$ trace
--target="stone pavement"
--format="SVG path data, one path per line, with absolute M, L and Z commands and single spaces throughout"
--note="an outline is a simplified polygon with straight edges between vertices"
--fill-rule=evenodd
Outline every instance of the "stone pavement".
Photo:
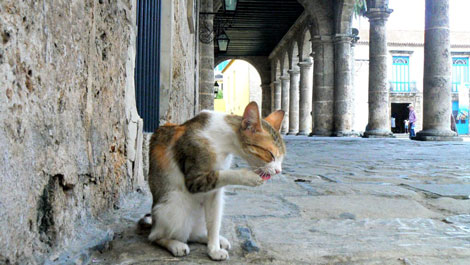
M 288 153 L 282 176 L 275 177 L 259 188 L 233 187 L 226 189 L 226 205 L 221 234 L 231 240 L 230 260 L 222 263 L 233 264 L 465 264 L 470 264 L 470 162 L 470 142 L 420 142 L 401 139 L 322 138 L 286 137 Z M 203 264 L 214 263 L 207 257 L 205 246 L 198 244 L 190 244 L 191 252 L 188 257 L 176 258 L 160 247 L 147 243 L 145 232 L 137 231 L 135 224 L 140 217 L 150 210 L 150 197 L 135 193 L 123 202 L 120 209 L 108 218 L 114 239 L 92 253 L 86 260 L 92 264 Z M 243 167 L 244 163 L 236 162 L 234 166 Z M 453 197 L 453 187 L 458 195 Z

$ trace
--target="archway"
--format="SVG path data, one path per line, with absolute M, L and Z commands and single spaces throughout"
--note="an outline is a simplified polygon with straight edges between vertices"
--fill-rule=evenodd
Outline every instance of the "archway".
M 256 101 L 260 109 L 260 114 L 263 102 L 262 97 L 261 76 L 256 67 L 246 60 L 240 59 L 228 59 L 217 64 L 214 70 L 216 83 L 217 85 L 214 90 L 214 110 L 217 111 L 237 115 L 243 115 L 243 112 L 247 104 L 252 101 Z
M 310 29 L 307 26 L 304 30 L 304 32 L 302 35 L 302 42 L 301 40 L 302 45 L 300 48 L 300 60 L 303 61 L 304 61 L 309 58 L 307 57 L 312 57 L 312 49 Z
M 275 68 L 274 77 L 274 81 L 276 81 L 281 80 L 279 79 L 282 74 L 281 69 L 281 64 L 282 64 L 280 60 L 278 59 L 276 59 L 275 62 Z
M 299 65 L 298 67 L 299 59 L 300 55 L 298 42 L 295 40 L 293 40 L 293 42 L 291 46 L 290 57 L 290 69 L 295 71 L 299 71 Z

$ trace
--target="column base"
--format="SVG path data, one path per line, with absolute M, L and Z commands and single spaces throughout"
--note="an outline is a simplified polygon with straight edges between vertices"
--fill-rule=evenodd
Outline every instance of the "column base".
M 450 130 L 443 130 L 429 129 L 427 130 L 423 130 L 417 133 L 416 135 L 417 136 L 412 138 L 412 140 L 427 141 L 463 141 L 463 138 L 459 137 L 456 133 Z
M 340 137 L 359 137 L 360 135 L 360 133 L 353 131 L 337 131 L 339 132 L 335 132 L 334 131 L 333 136 Z
M 333 132 L 329 131 L 317 130 L 318 131 L 314 131 L 308 135 L 311 137 L 314 136 L 318 136 L 329 137 L 333 135 Z
M 305 131 L 299 131 L 297 134 L 297 136 L 309 136 L 309 133 Z
M 368 130 L 364 132 L 363 137 L 366 138 L 395 138 L 395 137 L 391 131 L 385 130 L 377 129 L 375 130 Z
M 297 135 L 297 131 L 290 131 L 286 134 L 289 135 Z

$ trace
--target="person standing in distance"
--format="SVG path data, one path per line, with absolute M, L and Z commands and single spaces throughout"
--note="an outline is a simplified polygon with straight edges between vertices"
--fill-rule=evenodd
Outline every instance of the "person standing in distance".
M 414 138 L 416 136 L 415 133 L 415 125 L 417 118 L 416 119 L 416 114 L 414 110 L 414 106 L 411 104 L 410 103 L 408 107 L 409 111 L 409 117 L 408 122 L 409 120 L 409 126 L 410 138 Z

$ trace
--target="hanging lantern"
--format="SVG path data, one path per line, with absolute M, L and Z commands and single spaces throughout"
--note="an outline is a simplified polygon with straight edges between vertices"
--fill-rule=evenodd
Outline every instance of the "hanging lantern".
M 231 12 L 235 12 L 237 7 L 237 2 L 239 1 L 235 0 L 223 0 L 224 8 L 225 11 Z
M 220 52 L 225 52 L 227 51 L 230 40 L 224 30 L 217 38 L 218 48 Z

